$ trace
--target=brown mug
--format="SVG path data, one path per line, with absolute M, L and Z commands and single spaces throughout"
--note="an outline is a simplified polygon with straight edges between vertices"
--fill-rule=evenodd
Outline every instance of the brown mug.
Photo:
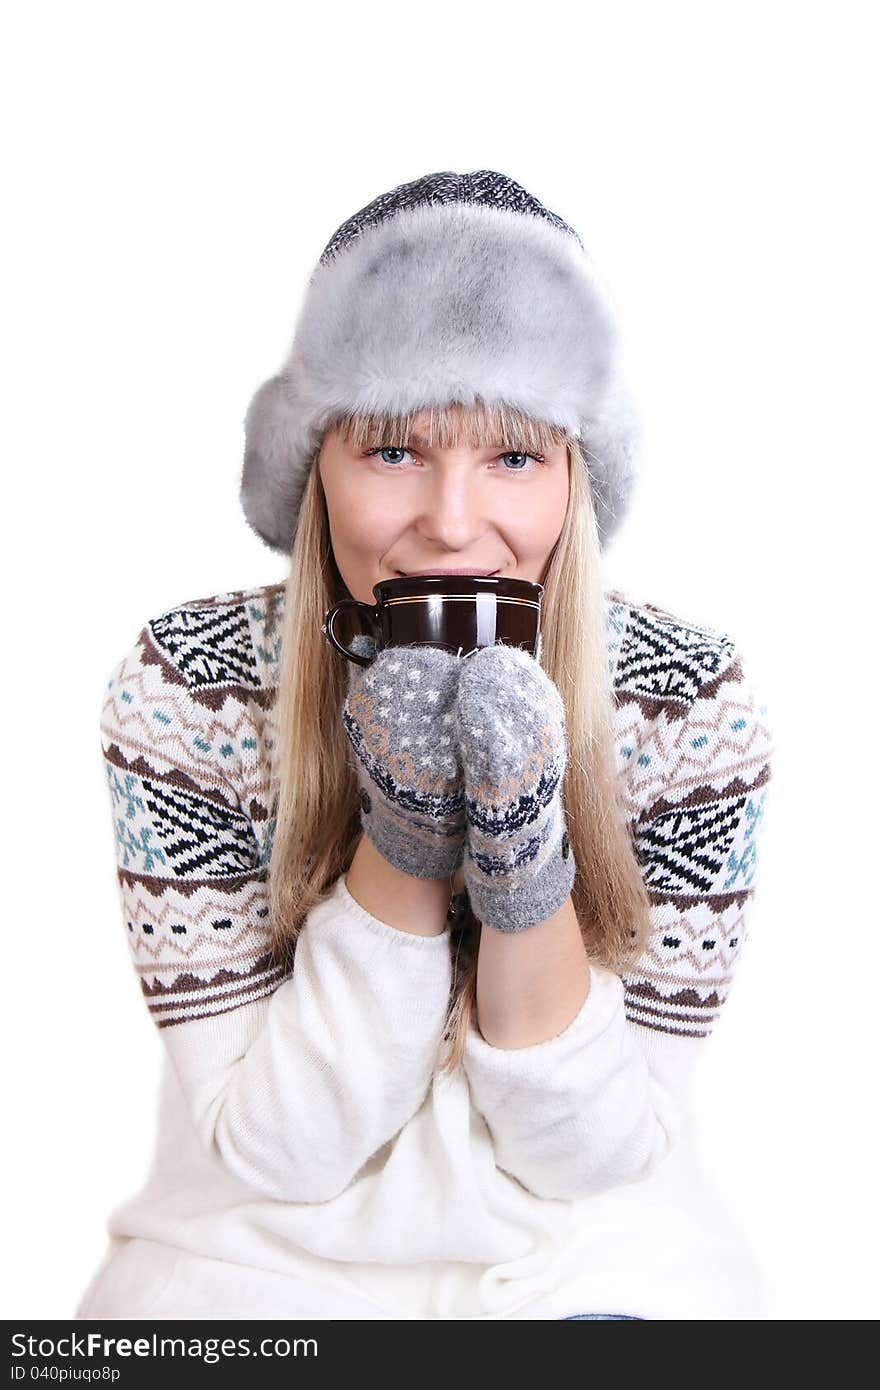
M 466 657 L 482 647 L 500 644 L 519 647 L 540 659 L 540 616 L 544 585 L 521 579 L 471 575 L 431 575 L 398 578 L 382 581 L 373 587 L 375 606 L 351 598 L 339 601 L 327 612 L 321 630 L 332 646 L 348 660 L 368 667 L 371 659 L 347 648 L 336 636 L 335 625 L 341 614 L 349 613 L 367 623 L 378 650 L 391 646 L 420 645 L 439 646 Z

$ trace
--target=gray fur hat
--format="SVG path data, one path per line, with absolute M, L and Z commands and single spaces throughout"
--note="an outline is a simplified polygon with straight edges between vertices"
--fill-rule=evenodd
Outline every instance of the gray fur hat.
M 254 395 L 245 417 L 245 454 L 239 497 L 248 523 L 267 545 L 288 555 L 292 549 L 303 490 L 328 425 L 348 412 L 394 414 L 457 402 L 511 405 L 578 438 L 586 458 L 601 545 L 605 545 L 620 523 L 629 503 L 636 470 L 639 417 L 617 370 L 614 316 L 576 232 L 513 180 L 491 170 L 470 173 L 439 172 L 402 185 L 377 198 L 337 228 L 310 277 L 287 361 Z

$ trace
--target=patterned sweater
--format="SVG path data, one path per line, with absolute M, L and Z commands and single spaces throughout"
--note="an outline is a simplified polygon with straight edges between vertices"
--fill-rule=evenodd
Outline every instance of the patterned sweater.
M 109 680 L 101 716 L 102 746 L 111 797 L 123 923 L 144 997 L 164 1048 L 157 1150 L 144 1187 L 110 1216 L 108 1251 L 76 1313 L 83 1317 L 557 1318 L 581 1311 L 625 1311 L 649 1318 L 754 1317 L 761 1302 L 761 1272 L 700 1164 L 691 1096 L 695 1069 L 729 992 L 744 941 L 772 751 L 765 718 L 731 639 L 610 591 L 605 602 L 609 659 L 616 701 L 616 751 L 625 809 L 650 897 L 652 932 L 642 957 L 624 977 L 593 965 L 591 989 L 576 1019 L 556 1038 L 512 1052 L 489 1045 L 472 1024 L 461 1072 L 442 1078 L 433 1066 L 451 986 L 450 934 L 425 938 L 393 929 L 355 902 L 342 875 L 307 917 L 289 974 L 274 962 L 269 946 L 266 878 L 277 776 L 274 716 L 285 586 L 279 584 L 187 602 L 148 622 Z

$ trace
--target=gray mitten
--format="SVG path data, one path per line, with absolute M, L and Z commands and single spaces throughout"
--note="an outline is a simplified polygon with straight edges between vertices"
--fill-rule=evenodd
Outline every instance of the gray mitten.
M 518 931 L 542 922 L 558 910 L 571 892 L 576 872 L 560 796 L 567 757 L 564 704 L 560 692 L 530 653 L 515 647 L 496 645 L 482 648 L 463 661 L 458 694 L 458 734 L 464 771 L 467 830 L 463 873 L 473 911 L 481 922 L 502 931 Z
M 417 878 L 449 878 L 462 859 L 465 830 L 464 796 L 461 760 L 455 734 L 455 703 L 462 658 L 445 649 L 419 645 L 388 647 L 377 653 L 373 638 L 359 634 L 351 643 L 352 650 L 373 658 L 368 668 L 351 663 L 348 692 L 341 710 L 344 728 L 357 759 L 352 765 L 359 780 L 362 828 L 379 853 L 398 870 Z

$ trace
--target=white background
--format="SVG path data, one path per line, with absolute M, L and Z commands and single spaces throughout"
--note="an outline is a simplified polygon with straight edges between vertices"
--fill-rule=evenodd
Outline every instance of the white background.
M 730 3 L 467 5 L 154 4 L 11 5 L 2 26 L 3 288 L 6 848 L 3 1317 L 68 1318 L 104 1249 L 107 1212 L 137 1188 L 151 1152 L 160 1043 L 131 970 L 119 903 L 97 718 L 105 682 L 147 619 L 184 600 L 284 579 L 286 563 L 255 539 L 238 508 L 244 413 L 253 391 L 282 364 L 308 275 L 334 228 L 379 193 L 431 171 L 494 168 L 515 178 L 579 230 L 616 304 L 645 432 L 642 488 L 607 562 L 607 584 L 734 635 L 768 706 L 777 746 L 750 937 L 700 1081 L 705 1154 L 766 1272 L 771 1319 L 863 1319 L 877 1317 L 875 1175 L 877 886 L 874 575 L 876 571 L 877 374 L 876 63 L 867 4 Z

